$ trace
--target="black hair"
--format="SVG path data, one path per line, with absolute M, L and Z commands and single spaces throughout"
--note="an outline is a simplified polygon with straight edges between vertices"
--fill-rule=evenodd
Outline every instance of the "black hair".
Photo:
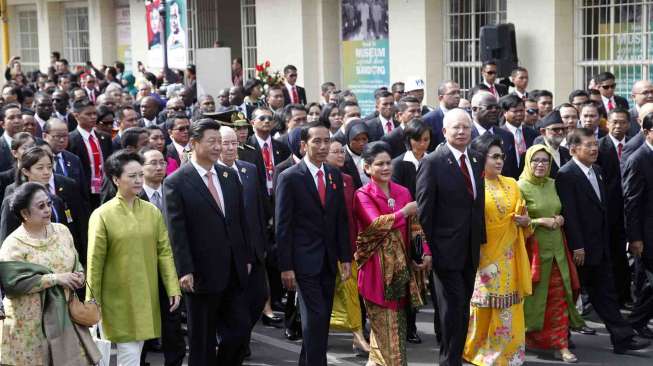
M 119 121 L 121 121 L 125 116 L 125 111 L 130 110 L 136 112 L 136 111 L 133 106 L 127 105 L 125 105 L 121 107 L 116 111 L 116 116 Z
M 329 117 L 333 109 L 339 108 L 336 104 L 332 103 L 327 103 L 329 104 L 324 105 L 321 111 L 319 119 L 319 122 L 326 126 L 326 127 L 330 129 L 331 128 L 331 124 L 329 120 Z
M 9 202 L 10 211 L 20 222 L 24 222 L 25 220 L 21 214 L 22 210 L 29 210 L 31 204 L 34 197 L 37 192 L 42 191 L 47 194 L 46 188 L 42 185 L 38 183 L 34 182 L 30 182 L 17 187 L 12 194 L 10 204 Z
M 600 111 L 600 110 L 599 106 L 595 103 L 591 101 L 589 101 L 587 102 L 582 104 L 579 109 L 579 114 L 581 113 L 584 108 L 589 107 L 595 108 L 599 113 Z
M 339 113 L 342 116 L 344 116 L 344 111 L 346 107 L 355 106 L 360 108 L 358 103 L 351 101 L 344 100 L 338 105 Z
M 283 107 L 283 118 L 284 122 L 288 121 L 292 116 L 292 111 L 297 110 L 307 112 L 307 110 L 305 106 L 301 104 L 289 104 Z
M 518 72 L 527 72 L 529 71 L 525 68 L 520 66 L 516 66 L 511 72 L 511 76 L 514 77 L 515 77 Z
M 21 105 L 23 101 L 23 97 L 21 88 L 17 85 L 8 83 L 9 84 L 5 84 L 2 88 L 2 90 L 9 88 L 10 88 L 10 93 L 14 95 L 16 95 L 18 104 L 19 102 Z
M 473 140 L 472 145 L 471 143 L 470 148 L 480 154 L 484 157 L 486 156 L 491 147 L 495 146 L 499 147 L 503 152 L 502 139 L 498 135 L 490 134 L 485 134 L 480 136 Z
M 404 142 L 407 150 L 412 150 L 410 141 L 412 140 L 419 141 L 424 133 L 424 132 L 428 131 L 431 139 L 432 139 L 433 133 L 431 127 L 427 124 L 420 118 L 415 118 L 407 123 L 404 129 Z
M 577 145 L 581 144 L 583 136 L 584 137 L 590 137 L 594 136 L 594 131 L 590 129 L 581 127 L 582 128 L 577 128 L 569 132 L 568 136 L 567 137 L 567 143 L 570 148 L 573 145 Z
M 590 97 L 587 91 L 579 89 L 572 91 L 569 95 L 568 99 L 569 103 L 572 103 L 574 98 L 579 97 L 585 97 L 589 98 Z
M 261 81 L 257 79 L 248 79 L 245 83 L 243 88 L 243 92 L 245 96 L 250 96 L 253 90 L 256 86 L 258 86 L 262 87 L 263 85 Z
M 653 128 L 653 111 L 645 116 L 642 122 L 642 129 L 648 131 L 652 130 Z
M 112 154 L 105 162 L 104 166 L 106 177 L 110 180 L 114 177 L 119 178 L 122 174 L 124 170 L 124 166 L 130 162 L 135 161 L 142 165 L 143 161 L 141 157 L 138 153 L 128 151 L 123 149 L 124 150 L 119 150 Z
M 121 73 L 123 73 L 125 70 L 125 65 L 124 63 L 120 61 L 116 61 L 114 64 L 116 69 Z
M 395 91 L 396 93 L 399 86 L 405 86 L 404 82 L 396 82 L 391 85 L 391 90 L 394 94 Z
M 538 102 L 541 97 L 548 97 L 553 98 L 553 94 L 550 91 L 546 90 L 536 90 L 531 93 L 534 99 L 536 99 Z
M 393 95 L 391 92 L 387 91 L 387 87 L 386 89 L 382 89 L 377 92 L 375 92 L 375 100 L 377 100 L 381 98 L 393 97 Z
M 29 133 L 27 132 L 21 132 L 17 133 L 13 136 L 11 146 L 10 145 L 11 150 L 15 151 L 25 144 L 27 142 L 30 140 L 35 141 L 34 137 Z
M 151 125 L 146 127 L 145 126 L 145 131 L 146 130 L 150 131 L 155 130 L 159 131 L 165 135 L 165 133 L 162 128 L 157 125 Z
M 491 59 L 484 61 L 482 64 L 481 71 L 485 69 L 486 66 L 490 65 L 497 66 L 497 61 L 493 59 Z
M 630 112 L 626 109 L 622 107 L 617 106 L 609 112 L 608 113 L 608 119 L 614 114 L 618 113 L 627 115 L 626 116 L 626 120 L 630 120 Z
M 405 96 L 401 98 L 397 104 L 397 111 L 399 112 L 403 112 L 409 108 L 408 103 L 413 103 L 420 104 L 419 100 L 416 97 L 412 96 Z
M 137 127 L 132 127 L 123 131 L 121 137 L 121 147 L 124 148 L 130 147 L 137 148 L 139 137 L 143 134 L 149 132 L 145 128 Z
M 366 144 L 362 152 L 361 157 L 367 165 L 371 165 L 377 156 L 382 153 L 386 153 L 390 156 L 392 156 L 391 151 L 391 147 L 387 142 L 383 141 L 376 141 L 371 143 Z
M 181 112 L 175 112 L 172 116 L 168 117 L 165 122 L 165 126 L 166 130 L 173 130 L 176 121 L 180 119 L 188 119 L 188 117 L 185 113 Z
M 321 92 L 324 93 L 328 91 L 331 87 L 335 88 L 335 83 L 328 81 L 321 84 Z
M 220 131 L 220 124 L 216 121 L 212 119 L 208 118 L 203 118 L 198 120 L 191 124 L 189 132 L 190 138 L 193 140 L 199 141 L 204 135 L 205 131 L 209 130 L 213 130 Z
M 101 105 L 96 108 L 97 117 L 96 120 L 99 123 L 107 116 L 111 115 L 113 120 L 115 117 L 115 113 L 105 105 Z
M 597 84 L 599 84 L 609 80 L 615 80 L 615 75 L 609 72 L 604 72 L 597 74 L 594 78 L 594 82 Z
M 297 68 L 293 65 L 288 65 L 284 67 L 283 71 L 284 75 L 288 73 L 289 72 L 293 71 L 297 72 Z
M 27 178 L 22 174 L 22 169 L 29 170 L 33 165 L 37 164 L 40 159 L 47 156 L 50 160 L 51 163 L 53 163 L 53 157 L 50 151 L 46 150 L 41 147 L 33 146 L 28 149 L 21 157 L 17 164 L 15 180 L 16 185 L 20 185 L 27 182 Z
M 510 108 L 515 108 L 519 106 L 520 105 L 524 106 L 524 103 L 522 99 L 516 95 L 512 94 L 511 94 L 503 96 L 499 99 L 499 103 L 498 103 L 501 109 L 505 112 L 509 111 Z
M 318 121 L 306 124 L 301 127 L 300 136 L 300 140 L 307 143 L 310 137 L 310 130 L 314 128 L 328 128 L 323 124 Z
M 94 106 L 92 102 L 87 98 L 84 98 L 73 102 L 72 107 L 72 111 L 75 113 L 81 113 L 84 109 L 89 108 L 94 108 Z

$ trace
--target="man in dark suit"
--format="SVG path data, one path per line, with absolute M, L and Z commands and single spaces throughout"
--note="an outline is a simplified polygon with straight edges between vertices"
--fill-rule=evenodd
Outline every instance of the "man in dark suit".
M 234 108 L 245 115 L 247 119 L 251 119 L 253 111 L 254 111 L 255 107 L 244 102 L 244 90 L 242 86 L 234 86 L 229 89 L 229 102 L 232 108 Z
M 157 117 L 159 111 L 160 105 L 158 101 L 154 97 L 150 96 L 145 96 L 140 102 L 139 108 L 141 116 L 141 118 L 139 121 L 139 127 L 147 127 L 158 124 Z
M 131 106 L 127 105 L 119 108 L 116 114 L 119 124 L 119 130 L 117 134 L 112 141 L 112 149 L 116 151 L 122 148 L 121 143 L 122 136 L 125 130 L 134 127 L 138 127 L 139 116 L 135 109 Z
M 78 123 L 77 128 L 69 134 L 69 143 L 68 150 L 79 158 L 81 162 L 85 180 L 89 184 L 85 187 L 81 188 L 87 192 L 87 197 L 89 197 L 91 209 L 97 208 L 100 204 L 100 193 L 104 176 L 103 167 L 102 169 L 103 162 L 112 154 L 111 141 L 111 137 L 95 130 L 96 120 L 96 110 L 92 103 L 87 99 L 82 99 L 74 103 L 72 112 Z
M 442 341 L 440 345 L 439 365 L 461 365 L 463 350 L 468 328 L 469 306 L 474 284 L 474 280 L 479 261 L 480 245 L 486 241 L 484 213 L 484 182 L 481 175 L 483 170 L 483 158 L 467 148 L 471 140 L 471 129 L 472 125 L 469 115 L 463 109 L 454 109 L 445 114 L 443 131 L 447 142 L 438 146 L 435 151 L 423 159 L 417 174 L 416 199 L 419 209 L 419 218 L 433 256 L 434 285 L 438 301 Z
M 394 102 L 394 98 L 390 92 L 386 91 L 382 91 L 376 94 L 376 109 L 378 115 L 364 122 L 367 124 L 369 135 L 369 142 L 379 141 L 384 136 L 390 134 L 397 126 L 393 118 L 395 113 Z
M 630 271 L 626 254 L 626 237 L 624 219 L 624 204 L 622 186 L 622 175 L 620 161 L 627 140 L 626 136 L 629 126 L 628 110 L 618 107 L 608 113 L 608 121 L 607 126 L 609 131 L 608 135 L 599 140 L 599 149 L 597 163 L 603 171 L 606 185 L 609 232 L 609 244 L 613 275 L 619 303 L 622 307 L 625 303 L 632 303 L 630 286 L 625 285 L 631 282 Z
M 44 125 L 43 134 L 43 140 L 47 142 L 51 149 L 53 154 L 53 167 L 54 173 L 70 178 L 77 182 L 80 188 L 85 187 L 89 184 L 86 180 L 82 167 L 80 159 L 74 154 L 66 150 L 69 139 L 69 135 L 66 122 L 57 119 L 51 119 Z M 85 189 L 81 189 L 82 195 L 87 199 L 84 195 L 88 193 Z
M 329 325 L 338 270 L 337 263 L 341 263 L 342 280 L 349 278 L 351 267 L 351 252 L 341 172 L 325 164 L 330 144 L 329 131 L 325 126 L 314 124 L 302 127 L 301 135 L 302 147 L 307 153 L 301 162 L 281 173 L 276 191 L 276 231 L 279 248 L 279 258 L 283 285 L 290 290 L 297 288 L 300 296 L 300 310 L 302 322 L 303 343 L 299 361 L 299 366 L 326 366 L 326 350 L 328 341 Z
M 343 145 L 347 145 L 347 133 L 348 125 L 352 119 L 361 119 L 361 111 L 359 106 L 357 102 L 345 100 L 339 104 L 338 109 L 342 120 L 342 124 L 340 128 L 332 135 L 332 139 L 339 141 Z
M 594 77 L 594 81 L 601 96 L 602 104 L 604 110 L 607 114 L 612 110 L 618 107 L 628 110 L 629 106 L 628 101 L 624 98 L 615 94 L 616 86 L 616 79 L 613 73 L 607 72 L 602 72 Z
M 393 159 L 406 151 L 404 132 L 405 127 L 412 119 L 421 118 L 421 106 L 418 100 L 415 97 L 407 96 L 402 98 L 397 105 L 396 119 L 399 123 L 398 127 L 388 134 L 382 137 L 381 140 L 386 142 L 390 145 Z
M 634 102 L 633 107 L 629 110 L 630 116 L 630 124 L 627 136 L 628 138 L 632 138 L 640 132 L 641 128 L 637 118 L 638 118 L 639 110 L 642 106 L 648 103 L 653 103 L 653 84 L 648 80 L 640 80 L 635 82 L 632 88 L 632 92 L 631 96 Z
M 51 97 L 47 94 L 40 92 L 35 95 L 34 101 L 35 113 L 34 117 L 37 123 L 35 132 L 34 136 L 38 138 L 42 138 L 43 130 L 45 124 L 50 118 L 53 112 L 53 105 Z
M 279 141 L 289 148 L 289 142 L 288 135 L 293 129 L 298 128 L 307 123 L 307 110 L 305 106 L 300 104 L 289 104 L 284 106 L 282 116 L 285 132 L 279 136 L 276 137 L 275 140 Z
M 11 143 L 14 135 L 19 132 L 22 132 L 24 123 L 22 117 L 21 106 L 18 104 L 13 103 L 5 105 L 2 109 L 3 122 L 2 124 L 4 131 L 0 137 L 0 172 L 1 172 L 11 169 L 14 165 L 14 158 L 11 152 Z
M 601 117 L 599 108 L 595 103 L 589 102 L 582 105 L 579 113 L 580 119 L 580 125 L 585 128 L 589 129 L 593 131 L 597 140 L 605 136 L 606 132 L 600 128 L 600 121 Z
M 448 80 L 441 83 L 438 89 L 439 106 L 432 111 L 423 116 L 423 120 L 430 126 L 432 133 L 431 143 L 429 147 L 429 151 L 433 151 L 435 147 L 444 141 L 444 135 L 442 134 L 443 120 L 445 113 L 452 109 L 457 108 L 461 98 L 460 87 L 458 83 L 452 80 Z
M 188 149 L 189 141 L 189 136 L 190 122 L 184 113 L 177 113 L 166 120 L 165 127 L 171 139 L 171 143 L 166 148 L 166 158 L 173 158 L 180 167 L 186 160 L 186 150 Z
M 219 162 L 217 163 L 234 171 L 242 185 L 244 205 L 246 212 L 249 236 L 255 259 L 248 280 L 246 291 L 252 329 L 261 316 L 266 301 L 269 295 L 267 284 L 265 261 L 265 257 L 268 245 L 267 240 L 266 223 L 269 218 L 265 216 L 263 206 L 265 194 L 261 186 L 256 166 L 248 162 L 237 160 L 238 140 L 235 132 L 232 128 L 224 126 L 220 130 L 222 141 L 222 149 Z M 272 320 L 277 323 L 281 322 L 281 318 L 276 317 Z
M 52 101 L 54 109 L 54 113 L 53 116 L 67 123 L 69 133 L 72 132 L 77 126 L 77 122 L 74 117 L 72 113 L 69 112 L 69 96 L 67 92 L 60 90 L 56 90 L 52 95 Z
M 481 70 L 483 81 L 480 85 L 484 85 L 487 89 L 497 100 L 503 96 L 508 94 L 508 87 L 500 83 L 496 83 L 497 75 L 497 66 L 496 61 L 492 60 L 488 60 L 483 62 Z
M 647 325 L 653 316 L 653 288 L 650 280 L 653 276 L 653 232 L 649 223 L 653 220 L 653 198 L 649 193 L 653 188 L 653 119 L 645 118 L 642 124 L 643 133 L 645 137 L 645 143 L 637 150 L 625 164 L 623 172 L 623 181 L 626 231 L 629 244 L 629 249 L 643 269 L 649 279 L 649 284 L 641 290 L 629 319 L 636 332 L 642 337 L 653 338 L 653 333 Z
M 520 172 L 514 138 L 512 133 L 508 131 L 498 127 L 498 121 L 500 108 L 495 97 L 486 91 L 482 91 L 474 95 L 471 102 L 473 123 L 471 134 L 472 140 L 486 133 L 494 134 L 502 138 L 503 144 L 503 150 L 506 156 L 502 173 L 502 175 L 518 179 Z
M 283 70 L 286 81 L 283 88 L 282 88 L 284 100 L 284 105 L 292 104 L 302 104 L 306 106 L 307 102 L 305 90 L 303 87 L 296 85 L 298 74 L 297 68 L 293 65 L 286 65 Z
M 215 365 L 238 365 L 245 349 L 251 324 L 246 294 L 247 279 L 254 257 L 249 239 L 242 189 L 237 176 L 233 170 L 216 164 L 221 152 L 220 124 L 212 119 L 201 119 L 192 125 L 190 133 L 193 152 L 192 158 L 164 181 L 164 196 L 165 214 L 181 287 L 185 293 L 188 315 L 188 329 L 190 352 L 188 365 L 193 366 Z M 216 359 L 216 331 L 221 341 Z
M 258 108 L 254 111 L 251 122 L 255 133 L 249 138 L 248 143 L 255 148 L 262 158 L 264 163 L 264 170 L 259 172 L 260 177 L 267 183 L 264 189 L 268 197 L 273 197 L 273 179 L 275 166 L 287 159 L 290 154 L 288 147 L 284 144 L 272 138 L 271 134 L 273 123 L 273 118 L 272 111 L 265 107 Z
M 568 149 L 560 145 L 565 140 L 567 128 L 565 126 L 561 116 L 560 111 L 557 109 L 551 112 L 536 124 L 536 128 L 540 131 L 540 135 L 534 140 L 533 144 L 543 144 L 550 148 L 549 149 L 553 156 L 553 163 L 550 170 L 549 177 L 555 179 L 560 168 L 570 160 L 572 159 Z
M 513 155 L 510 160 L 514 159 L 517 169 L 511 173 L 517 176 L 511 176 L 517 180 L 522 171 L 526 150 L 533 145 L 533 142 L 538 135 L 533 129 L 524 127 L 523 122 L 525 115 L 525 108 L 523 100 L 515 95 L 511 94 L 503 97 L 499 100 L 499 105 L 503 112 L 505 123 L 501 128 L 513 135 L 514 147 Z M 504 168 L 504 176 L 511 171 Z
M 601 168 L 594 164 L 598 156 L 598 142 L 591 129 L 579 128 L 570 133 L 568 138 L 572 159 L 560 169 L 556 178 L 556 188 L 562 204 L 562 211 L 565 221 L 565 231 L 568 245 L 573 254 L 573 259 L 578 268 L 582 283 L 596 312 L 604 323 L 610 334 L 614 352 L 618 354 L 647 347 L 650 343 L 635 338 L 633 328 L 622 316 L 619 309 L 612 271 L 608 270 L 611 262 L 610 253 L 607 196 L 604 174 Z
M 164 357 L 164 364 L 167 366 L 181 366 L 186 354 L 186 344 L 181 325 L 181 309 L 177 308 L 174 312 L 169 310 L 169 301 L 163 284 L 159 277 L 159 289 L 161 321 L 161 347 Z M 167 163 L 162 153 L 155 149 L 146 147 L 139 152 L 143 161 L 143 191 L 138 195 L 142 199 L 152 203 L 158 208 L 164 212 L 163 197 L 163 188 L 162 183 L 165 177 Z M 145 343 L 141 357 L 141 364 L 145 363 L 148 351 L 154 349 L 155 341 Z

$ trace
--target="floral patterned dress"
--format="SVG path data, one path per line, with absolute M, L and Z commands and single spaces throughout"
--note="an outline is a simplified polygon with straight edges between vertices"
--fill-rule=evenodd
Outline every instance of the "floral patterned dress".
M 45 361 L 43 356 L 47 349 L 47 342 L 42 329 L 42 306 L 39 292 L 50 287 L 54 286 L 54 275 L 44 275 L 40 284 L 32 290 L 31 294 L 17 297 L 5 297 L 3 301 L 6 318 L 2 323 L 0 330 L 0 365 L 28 365 L 33 366 L 44 365 Z M 71 234 L 65 226 L 54 222 L 48 228 L 47 238 L 41 240 L 30 237 L 22 226 L 17 229 L 6 238 L 0 249 L 0 261 L 17 261 L 33 263 L 49 268 L 55 273 L 71 272 L 74 268 L 81 271 L 81 266 L 76 261 L 77 255 Z M 68 298 L 68 290 L 65 290 Z
M 481 246 L 479 267 L 476 276 L 474 289 L 471 301 L 470 317 L 467 338 L 463 355 L 466 360 L 476 365 L 521 365 L 525 358 L 525 329 L 523 307 L 523 297 L 531 294 L 530 268 L 524 240 L 525 230 L 518 227 L 513 219 L 515 214 L 523 214 L 524 204 L 515 179 L 500 176 L 495 180 L 485 179 L 485 213 L 487 236 L 487 243 Z

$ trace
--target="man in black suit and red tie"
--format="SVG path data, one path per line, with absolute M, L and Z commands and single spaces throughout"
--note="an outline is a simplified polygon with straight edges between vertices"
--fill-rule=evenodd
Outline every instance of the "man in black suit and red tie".
M 302 325 L 303 341 L 299 362 L 299 366 L 327 366 L 326 357 L 330 319 L 334 295 L 336 276 L 338 272 L 337 263 L 341 263 L 343 281 L 349 277 L 351 269 L 351 251 L 342 177 L 340 171 L 325 164 L 330 144 L 329 130 L 324 125 L 313 124 L 303 126 L 301 133 L 302 147 L 307 153 L 301 162 L 287 169 L 280 175 L 276 192 L 276 232 L 282 281 L 287 290 L 297 289 L 300 297 L 300 309 Z
M 307 105 L 306 93 L 304 88 L 300 86 L 296 85 L 298 74 L 297 68 L 293 65 L 286 65 L 283 70 L 286 81 L 282 89 L 284 98 L 284 105 L 293 104 L 300 104 Z
M 480 245 L 486 241 L 484 214 L 484 201 L 483 158 L 467 147 L 471 140 L 472 121 L 465 110 L 456 108 L 445 114 L 443 132 L 447 142 L 440 145 L 434 151 L 422 160 L 417 176 L 416 197 L 419 210 L 419 218 L 433 255 L 434 286 L 438 301 L 440 320 L 441 337 L 439 365 L 458 366 L 462 364 L 462 355 L 468 328 L 470 299 L 473 291 L 475 274 L 479 263 Z
M 618 107 L 628 110 L 629 106 L 628 101 L 624 98 L 615 94 L 616 86 L 616 80 L 614 74 L 607 72 L 602 72 L 594 77 L 594 81 L 601 95 L 602 104 L 606 113 L 608 113 L 612 110 Z
M 555 180 L 556 189 L 561 200 L 565 231 L 568 246 L 573 255 L 573 259 L 578 269 L 582 284 L 596 312 L 608 330 L 614 353 L 623 354 L 630 350 L 647 348 L 650 342 L 637 339 L 632 327 L 623 317 L 620 312 L 612 273 L 609 269 L 611 265 L 609 242 L 608 199 L 603 171 L 596 163 L 598 155 L 598 142 L 592 130 L 584 128 L 578 128 L 570 133 L 567 138 L 572 156 L 571 160 L 560 169 Z
M 193 153 L 191 159 L 165 180 L 163 189 L 165 214 L 176 265 L 188 312 L 189 366 L 224 365 L 239 365 L 248 340 L 250 325 L 250 318 L 245 288 L 254 257 L 249 237 L 241 184 L 233 170 L 217 164 L 222 149 L 219 123 L 211 119 L 202 119 L 193 123 L 190 132 Z M 216 359 L 216 333 L 221 339 Z
M 483 62 L 481 70 L 483 81 L 477 88 L 482 85 L 484 85 L 485 89 L 491 93 L 497 100 L 503 96 L 508 94 L 508 87 L 500 83 L 496 83 L 497 75 L 497 66 L 496 61 L 492 60 L 488 60 Z

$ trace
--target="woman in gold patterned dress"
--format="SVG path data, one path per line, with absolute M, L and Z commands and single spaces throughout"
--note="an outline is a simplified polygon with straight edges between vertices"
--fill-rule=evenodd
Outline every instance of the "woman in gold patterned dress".
M 485 156 L 485 215 L 487 235 L 487 243 L 481 246 L 480 259 L 470 306 L 470 316 L 468 332 L 463 356 L 467 361 L 477 365 L 521 365 L 525 358 L 525 331 L 523 307 L 523 298 L 531 293 L 530 267 L 525 246 L 525 240 L 530 222 L 517 182 L 512 178 L 501 176 L 505 155 L 502 149 L 501 139 L 494 135 L 487 134 L 475 140 L 471 147 Z

